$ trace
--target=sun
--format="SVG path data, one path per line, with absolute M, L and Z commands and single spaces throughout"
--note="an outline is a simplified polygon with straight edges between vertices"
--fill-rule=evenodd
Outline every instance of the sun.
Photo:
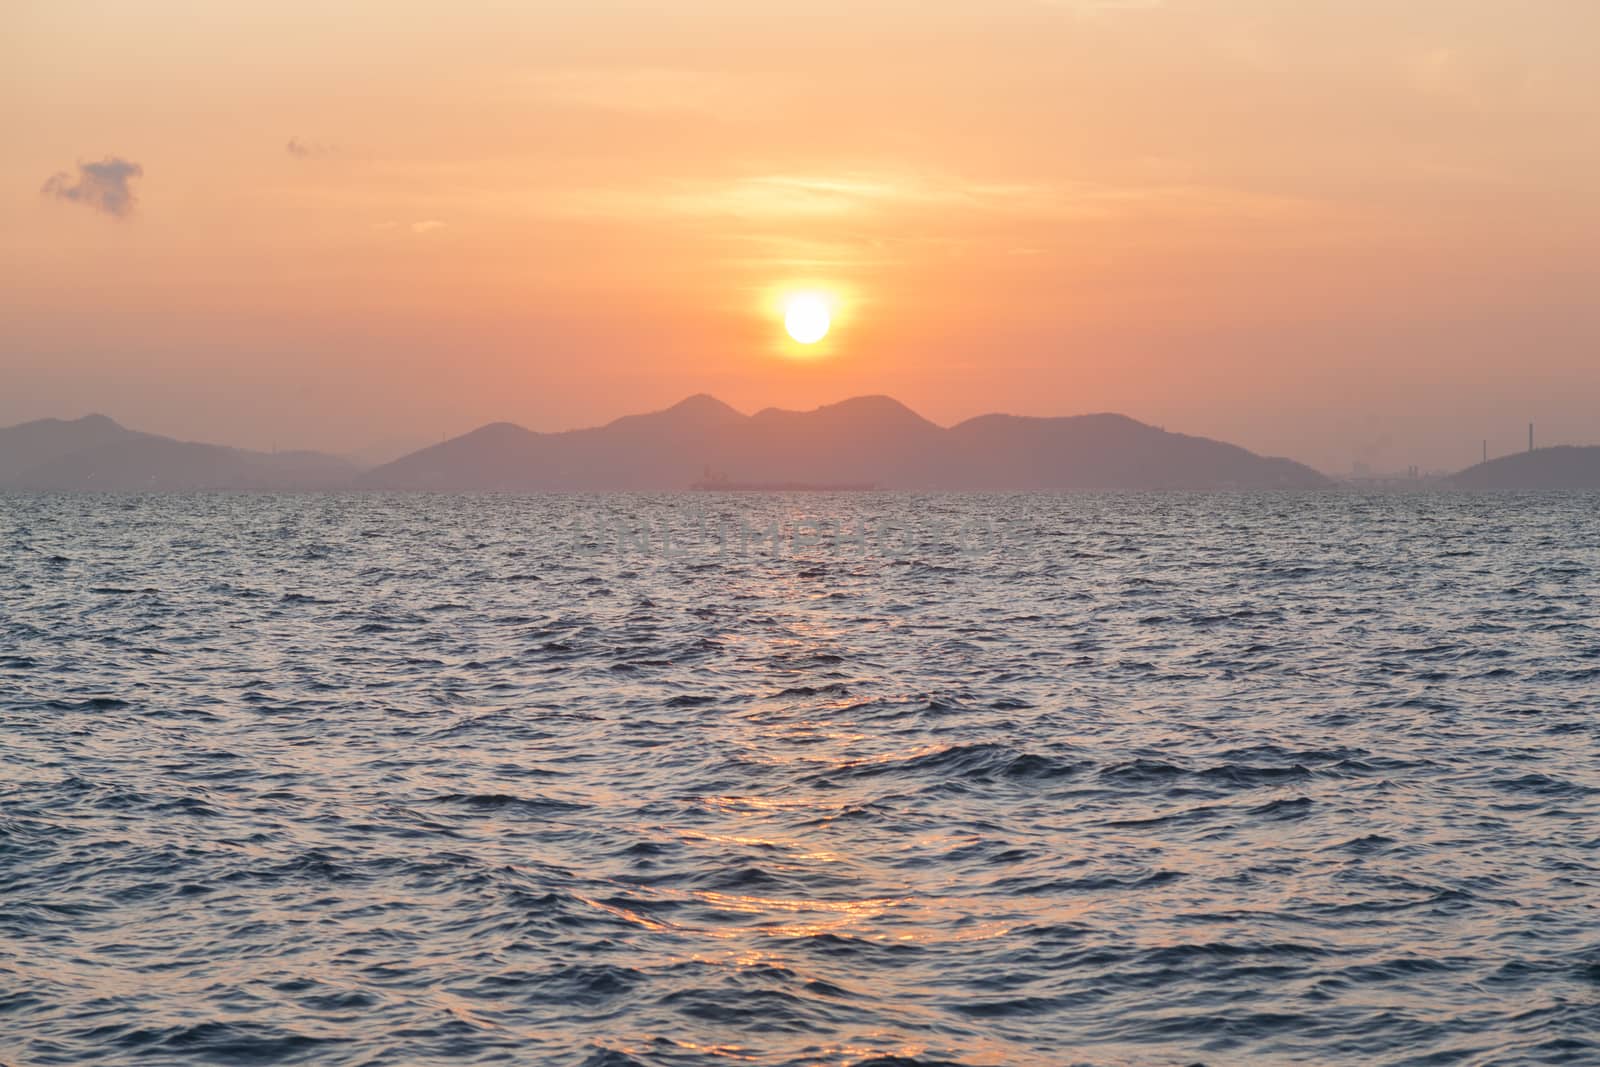
M 808 345 L 818 342 L 830 331 L 831 313 L 827 301 L 820 295 L 813 293 L 798 293 L 788 299 L 785 310 L 785 326 L 790 336 L 798 343 Z

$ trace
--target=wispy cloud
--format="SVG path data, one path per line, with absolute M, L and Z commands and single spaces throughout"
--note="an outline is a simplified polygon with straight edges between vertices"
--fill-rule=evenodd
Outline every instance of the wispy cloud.
M 426 234 L 446 227 L 448 223 L 435 219 L 426 219 L 404 224 L 394 220 L 387 220 L 371 224 L 371 229 L 379 231 L 395 231 L 404 229 L 414 234 Z
M 637 187 L 581 189 L 549 200 L 559 213 L 580 217 L 623 218 L 729 218 L 750 221 L 818 221 L 828 219 L 891 223 L 913 216 L 935 220 L 933 227 L 972 217 L 1059 220 L 1106 218 L 1158 212 L 1211 217 L 1277 214 L 1309 206 L 1289 198 L 1216 187 L 1163 182 L 1117 183 L 1061 180 L 1046 182 L 975 181 L 919 172 L 878 171 L 831 174 L 770 174 L 715 181 L 648 184 Z
M 130 183 L 144 173 L 139 164 L 117 157 L 107 157 L 98 162 L 78 163 L 76 180 L 66 171 L 55 173 L 42 186 L 41 193 L 46 196 L 82 204 L 117 218 L 128 216 L 137 201 Z
M 944 207 L 981 206 L 989 201 L 1028 194 L 1028 187 L 984 187 L 914 175 L 888 172 L 850 172 L 839 174 L 776 174 L 748 176 L 725 181 L 674 182 L 617 188 L 576 189 L 562 200 L 565 214 L 604 216 L 645 216 L 734 217 L 748 219 L 811 219 L 901 212 L 929 206 Z
M 291 137 L 285 145 L 286 152 L 292 157 L 303 160 L 324 157 L 335 153 L 335 146 L 330 145 L 319 142 L 306 140 L 299 137 Z

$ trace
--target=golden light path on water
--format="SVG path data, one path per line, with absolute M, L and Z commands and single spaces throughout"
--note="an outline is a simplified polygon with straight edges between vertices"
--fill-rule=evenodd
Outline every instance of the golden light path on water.
M 1592 515 L 1558 499 L 1531 501 L 1511 524 L 1484 498 L 1236 493 L 1221 513 L 1210 496 L 1177 495 L 713 494 L 608 499 L 654 523 L 702 506 L 741 513 L 752 530 L 807 514 L 854 526 L 941 509 L 980 512 L 1011 537 L 962 549 L 928 535 L 890 553 L 815 546 L 654 556 L 576 544 L 570 531 L 591 497 L 41 497 L 0 499 L 0 731 L 9 779 L 0 892 L 14 899 L 0 965 L 38 999 L 13 1019 L 21 1059 L 90 1058 L 102 1046 L 224 1059 L 312 1049 L 329 1063 L 438 1062 L 846 1064 L 892 1054 L 960 1064 L 1219 1062 L 1444 1056 L 1467 1040 L 1507 1061 L 1536 1060 L 1549 1041 L 1580 1049 L 1592 1022 L 1592 923 L 1580 885 L 1598 812 L 1586 667 L 1597 619 L 1584 581 L 1600 558 Z

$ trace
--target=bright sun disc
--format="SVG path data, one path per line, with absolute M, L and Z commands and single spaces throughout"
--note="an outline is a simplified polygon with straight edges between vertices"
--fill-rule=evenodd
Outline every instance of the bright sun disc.
M 821 340 L 830 330 L 830 312 L 824 300 L 814 294 L 801 294 L 793 297 L 788 302 L 785 317 L 785 326 L 790 336 L 799 343 L 809 345 Z

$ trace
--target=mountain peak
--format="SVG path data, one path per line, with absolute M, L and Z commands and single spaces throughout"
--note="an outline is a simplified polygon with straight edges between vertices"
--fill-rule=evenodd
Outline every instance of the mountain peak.
M 883 394 L 870 394 L 850 398 L 823 406 L 817 410 L 857 411 L 881 412 L 917 414 L 898 400 Z
M 609 423 L 607 427 L 637 427 L 663 424 L 680 427 L 690 425 L 715 425 L 736 422 L 745 419 L 743 415 L 730 406 L 708 394 L 700 393 L 688 397 L 670 407 L 646 414 L 624 416 Z
M 676 413 L 718 416 L 739 415 L 735 408 L 707 393 L 696 393 L 665 409 L 663 413 Z
M 817 408 L 815 414 L 825 417 L 869 420 L 877 422 L 934 427 L 933 423 L 901 402 L 887 395 L 875 394 L 851 398 Z
M 810 418 L 863 420 L 898 423 L 915 423 L 933 426 L 931 422 L 901 402 L 886 395 L 876 394 L 851 398 L 804 411 L 773 407 L 763 408 L 757 417 L 772 418 Z

